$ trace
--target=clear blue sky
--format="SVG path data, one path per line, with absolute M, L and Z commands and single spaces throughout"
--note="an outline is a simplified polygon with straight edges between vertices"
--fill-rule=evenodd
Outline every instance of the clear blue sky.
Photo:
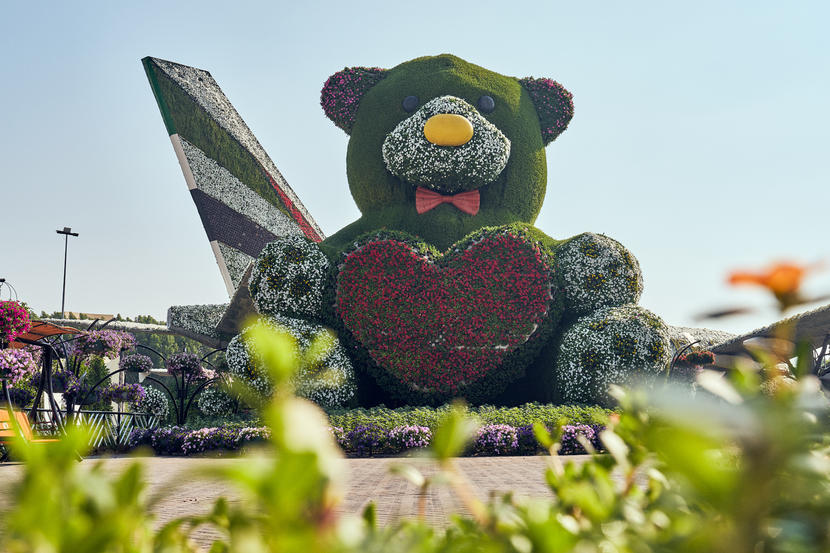
M 0 272 L 35 310 L 59 310 L 64 241 L 54 230 L 69 225 L 81 235 L 70 242 L 67 310 L 164 316 L 169 305 L 225 302 L 228 297 L 139 61 L 148 54 L 210 70 L 327 235 L 358 218 L 345 181 L 346 136 L 325 118 L 318 104 L 321 85 L 332 72 L 353 65 L 390 67 L 417 56 L 449 52 L 507 75 L 555 77 L 574 94 L 576 114 L 567 132 L 548 148 L 549 192 L 537 226 L 558 239 L 586 231 L 603 232 L 621 241 L 641 260 L 646 286 L 641 303 L 674 324 L 688 324 L 698 311 L 734 304 L 765 304 L 761 291 L 728 289 L 723 277 L 731 268 L 760 266 L 781 257 L 807 262 L 829 257 L 827 212 L 830 196 L 830 32 L 830 3 L 816 2 L 431 2 L 131 2 L 5 2 L 0 27 L 0 98 L 4 107 L 0 128 Z M 773 311 L 711 325 L 740 332 L 775 319 Z M 811 280 L 810 289 L 830 292 L 828 271 Z

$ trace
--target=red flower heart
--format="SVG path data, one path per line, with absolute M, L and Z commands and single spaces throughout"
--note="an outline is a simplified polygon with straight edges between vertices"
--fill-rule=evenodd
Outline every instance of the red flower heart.
M 503 232 L 487 234 L 463 248 L 454 247 L 442 256 L 428 256 L 399 240 L 383 239 L 366 243 L 346 255 L 338 276 L 337 303 L 343 323 L 380 366 L 416 391 L 449 395 L 460 395 L 465 388 L 498 368 L 505 356 L 527 341 L 545 319 L 552 301 L 551 273 L 537 244 L 527 239 Z

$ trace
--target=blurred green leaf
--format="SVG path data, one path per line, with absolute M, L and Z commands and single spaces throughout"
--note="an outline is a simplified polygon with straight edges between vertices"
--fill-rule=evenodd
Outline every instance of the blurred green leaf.
M 471 440 L 479 425 L 476 421 L 469 417 L 463 404 L 456 403 L 448 412 L 434 433 L 430 449 L 437 460 L 443 461 L 460 455 Z

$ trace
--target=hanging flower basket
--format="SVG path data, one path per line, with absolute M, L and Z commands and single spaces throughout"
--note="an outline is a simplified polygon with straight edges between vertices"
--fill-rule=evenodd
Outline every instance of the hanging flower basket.
M 110 359 L 115 359 L 123 349 L 129 349 L 135 347 L 135 339 L 133 335 L 127 332 L 111 330 L 93 330 L 80 335 L 75 342 L 75 353 L 82 355 L 99 355 Z
M 119 363 L 119 368 L 125 370 L 126 372 L 139 373 L 145 373 L 150 371 L 153 367 L 153 360 L 148 356 L 137 353 L 130 354 L 127 354 L 122 356 Z
M 18 302 L 9 300 L 10 301 L 0 301 L 0 349 L 4 348 L 13 340 L 18 336 L 28 331 L 31 327 L 31 322 L 27 311 Z

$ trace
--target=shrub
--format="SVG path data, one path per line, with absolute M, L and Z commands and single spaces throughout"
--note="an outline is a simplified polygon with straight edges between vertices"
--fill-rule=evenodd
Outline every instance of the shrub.
M 607 424 L 609 416 L 613 410 L 597 406 L 567 405 L 555 405 L 535 403 L 530 403 L 515 407 L 497 407 L 491 406 L 469 407 L 468 411 L 470 415 L 485 424 L 506 424 L 516 427 L 529 426 L 536 422 L 552 427 L 562 424 Z M 361 425 L 373 424 L 389 430 L 401 426 L 424 426 L 434 431 L 443 417 L 450 409 L 449 404 L 438 407 L 404 407 L 392 409 L 384 407 L 362 408 L 347 410 L 331 410 L 328 414 L 330 424 L 342 428 L 347 432 Z
M 420 426 L 398 426 L 389 431 L 388 438 L 390 449 L 396 452 L 425 448 L 430 444 L 432 437 L 432 432 L 428 427 Z
M 211 385 L 202 390 L 196 401 L 199 411 L 203 414 L 209 417 L 217 417 L 228 416 L 235 412 L 237 407 L 237 401 L 227 393 L 227 391 L 220 386 L 215 385 Z
M 371 424 L 359 426 L 348 432 L 344 437 L 344 442 L 349 450 L 354 452 L 359 456 L 371 456 L 379 452 L 387 446 L 389 433 L 388 431 L 376 425 Z
M 519 445 L 516 427 L 500 424 L 498 425 L 487 425 L 480 427 L 476 433 L 473 446 L 476 453 L 483 455 L 500 455 L 515 454 L 518 450 Z
M 137 402 L 133 408 L 135 412 L 144 413 L 149 413 L 155 415 L 163 422 L 167 420 L 171 411 L 169 403 L 170 401 L 168 394 L 154 387 L 145 387 L 146 397 Z
M 593 426 L 581 424 L 582 425 L 567 425 L 561 428 L 562 434 L 560 438 L 560 446 L 559 454 L 566 455 L 584 454 L 588 453 L 576 437 L 581 435 L 597 449 L 602 449 L 599 439 L 599 429 Z
M 156 453 L 164 455 L 180 455 L 183 450 L 183 446 L 185 438 L 188 432 L 184 427 L 178 426 L 159 428 L 151 432 L 149 436 L 149 440 L 150 444 Z
M 296 394 L 327 408 L 333 408 L 345 405 L 352 399 L 356 390 L 355 376 L 351 363 L 344 350 L 335 337 L 322 326 L 298 319 L 279 316 L 264 317 L 231 340 L 226 351 L 226 358 L 230 373 L 239 378 L 256 392 L 264 397 L 269 397 L 273 392 L 273 386 L 262 366 L 262 359 L 252 354 L 246 342 L 251 333 L 262 327 L 279 328 L 289 332 L 296 342 L 299 351 L 307 351 L 314 340 L 321 340 L 328 349 L 324 355 L 313 363 L 306 364 L 292 379 Z

